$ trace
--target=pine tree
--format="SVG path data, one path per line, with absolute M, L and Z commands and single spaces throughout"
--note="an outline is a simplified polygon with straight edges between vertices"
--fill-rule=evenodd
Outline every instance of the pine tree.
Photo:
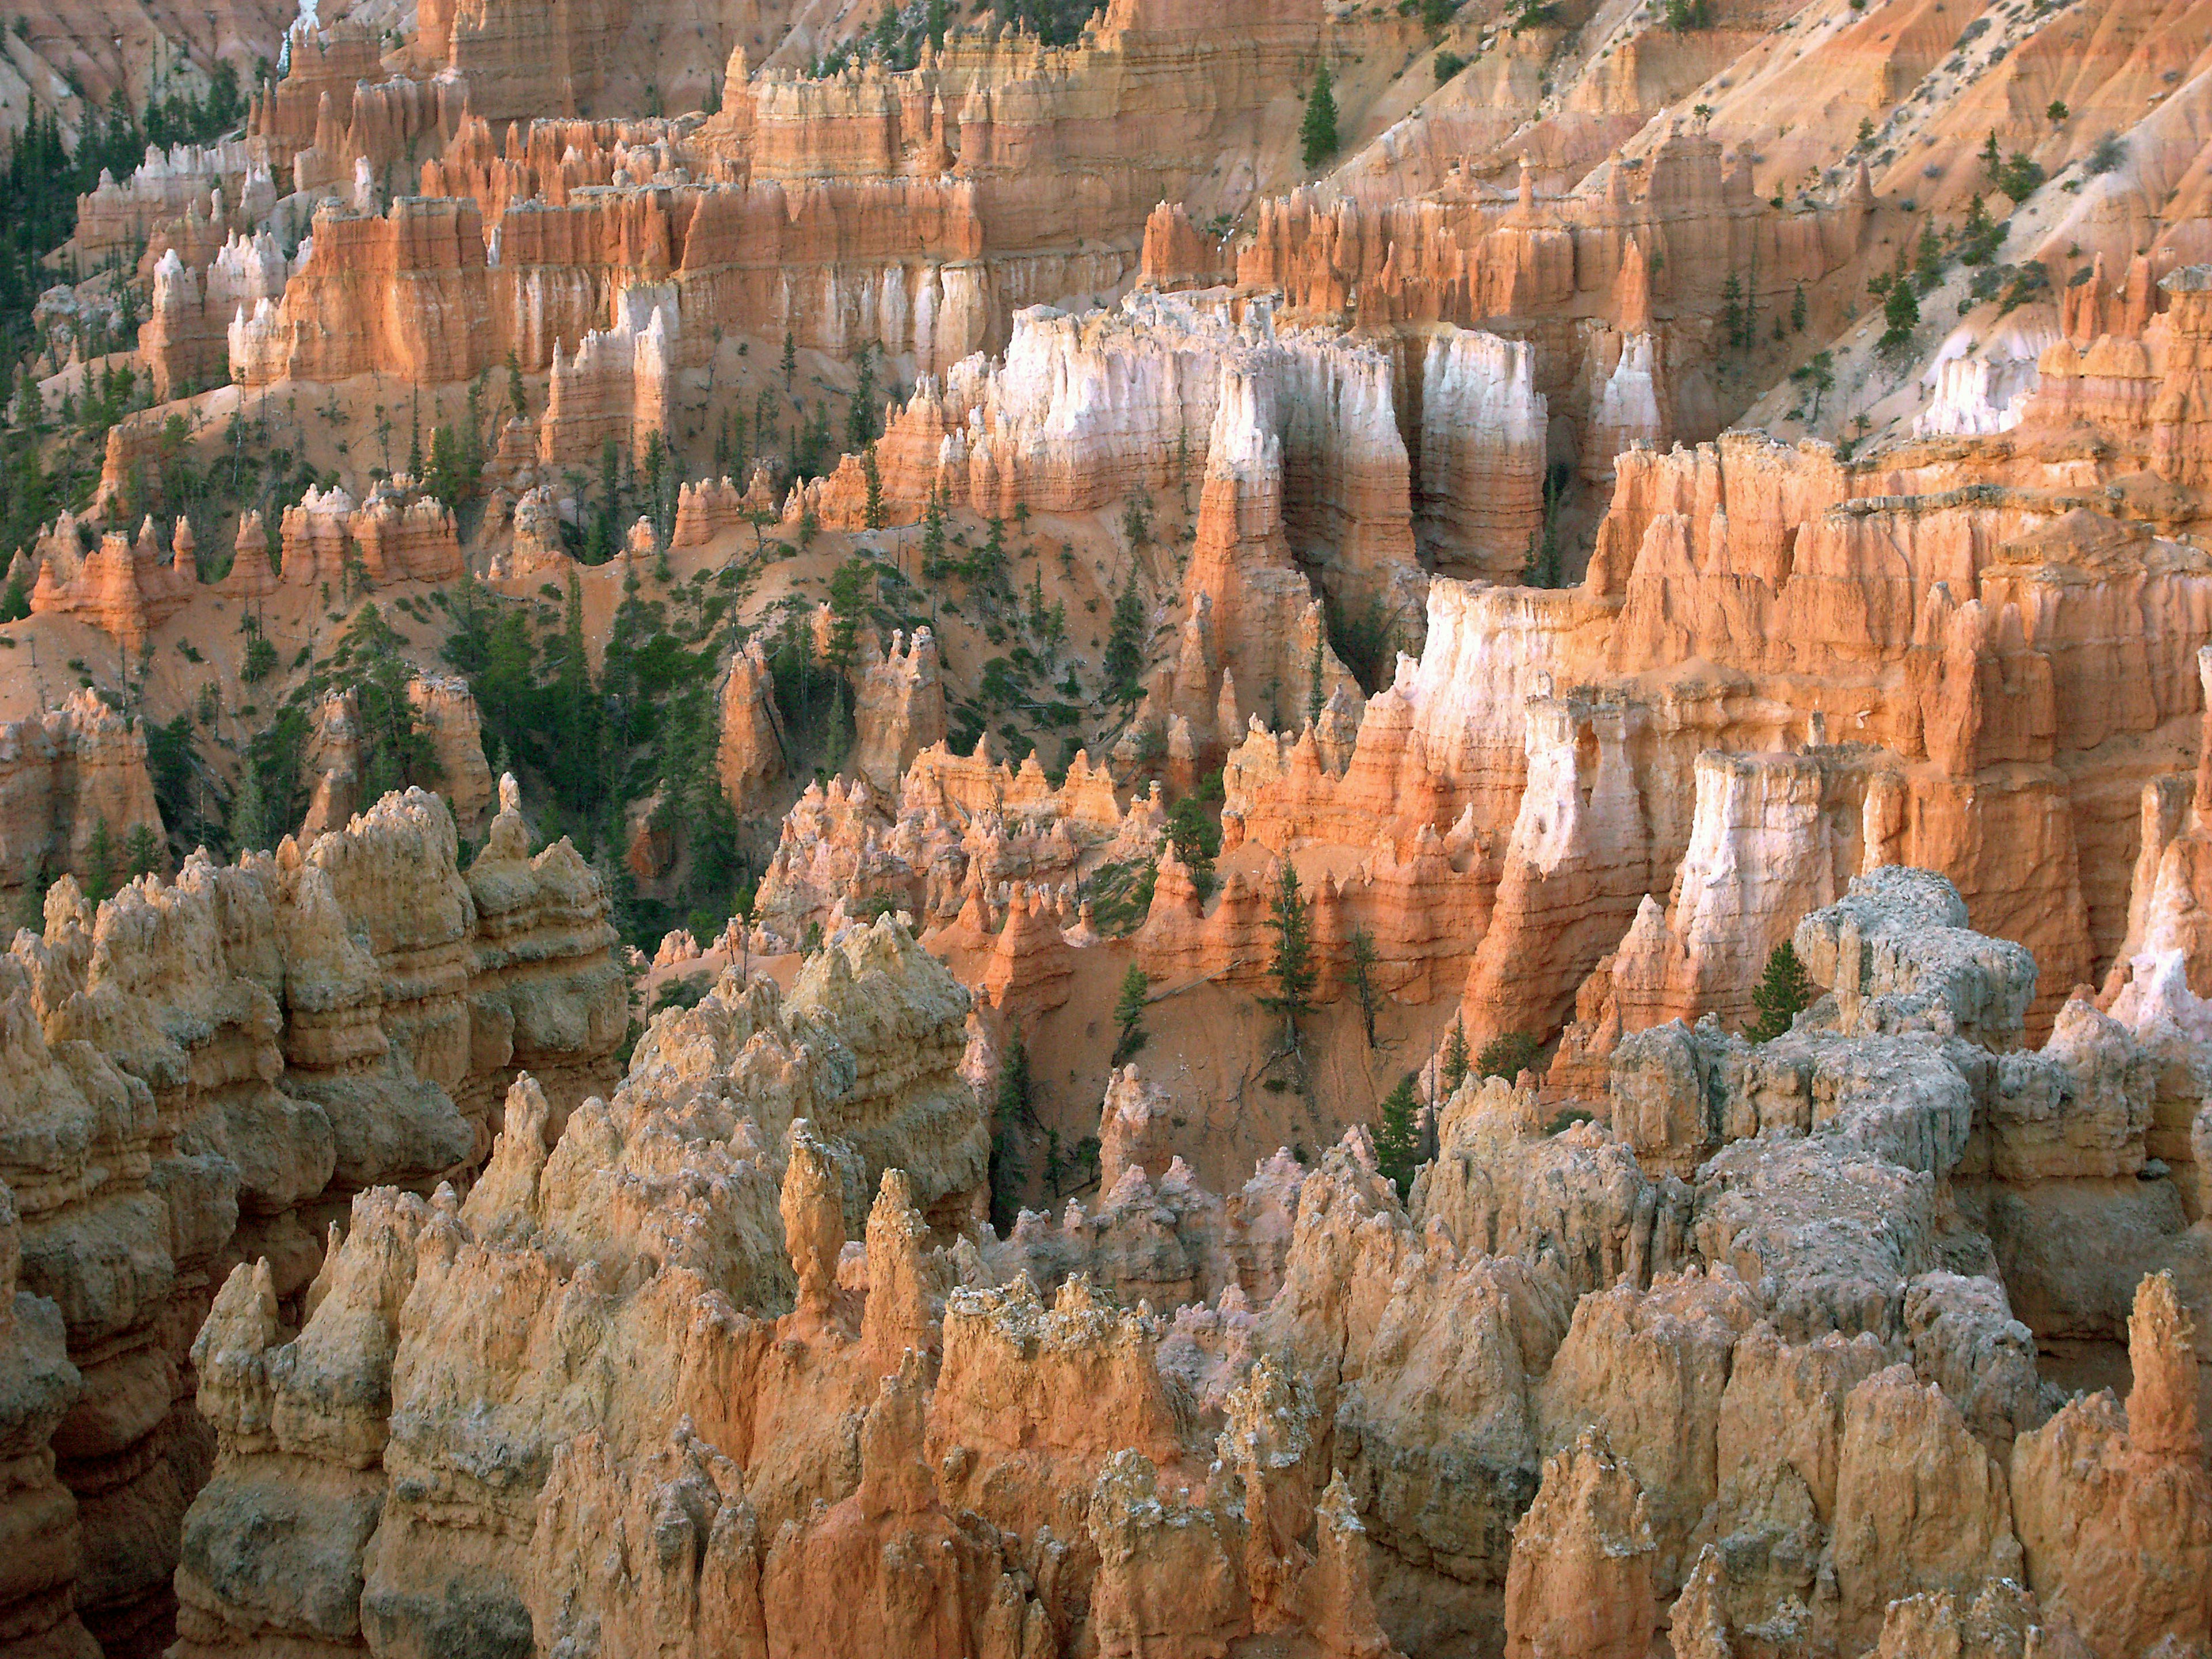
M 787 329 L 784 339 L 780 367 L 787 390 L 791 388 L 794 380 L 796 366 L 795 341 L 793 332 Z
M 1979 193 L 1972 197 L 1960 234 L 1960 258 L 1962 264 L 1971 266 L 1986 264 L 1993 258 L 2003 239 L 2003 230 L 1992 221 Z
M 1115 599 L 1103 665 L 1108 691 L 1122 703 L 1133 702 L 1141 693 L 1140 683 L 1145 663 L 1145 611 L 1133 567 Z
M 1316 726 L 1325 705 L 1323 682 L 1324 645 L 1320 633 L 1317 629 L 1310 659 L 1306 713 L 1308 726 Z
M 1505 1032 L 1486 1044 L 1475 1060 L 1473 1070 L 1482 1078 L 1498 1077 L 1516 1083 L 1522 1071 L 1533 1069 L 1540 1059 L 1541 1045 L 1536 1038 L 1527 1032 Z
M 134 879 L 154 872 L 160 867 L 163 857 L 158 837 L 151 826 L 142 821 L 132 828 L 125 841 L 124 853 L 128 878 Z
M 1014 1036 L 1001 1066 L 994 1107 L 988 1176 L 992 1224 L 1002 1237 L 1010 1232 L 1018 1217 L 1024 1173 L 1015 1136 L 1030 1109 L 1030 1073 L 1026 1047 L 1018 1030 Z
M 1984 145 L 1979 153 L 1979 159 L 1987 178 L 1993 182 L 1997 180 L 2002 170 L 2002 155 L 1996 133 L 1992 128 L 1988 133 Z
M 1373 937 L 1364 927 L 1354 928 L 1350 939 L 1351 980 L 1361 1009 L 1367 1046 L 1371 1049 L 1376 1042 L 1375 1025 L 1379 1003 L 1379 989 L 1375 981 L 1374 972 L 1378 958 Z
M 1382 1103 L 1373 1139 L 1379 1174 L 1395 1182 L 1401 1203 L 1409 1199 L 1413 1178 L 1419 1164 L 1420 1139 L 1418 1120 L 1419 1107 L 1413 1074 L 1407 1073 Z
M 867 447 L 876 436 L 874 403 L 876 394 L 875 370 L 871 347 L 865 343 L 859 356 L 855 388 L 846 416 L 848 447 L 858 451 Z
M 1878 350 L 1892 355 L 1909 346 L 1921 316 L 1911 282 L 1900 279 L 1892 283 L 1885 297 L 1884 313 L 1887 327 L 1877 343 Z
M 29 615 L 28 594 L 19 574 L 10 578 L 3 592 L 0 592 L 0 623 L 19 621 Z
M 1313 960 L 1310 908 L 1303 895 L 1294 867 L 1285 860 L 1282 864 L 1276 895 L 1271 904 L 1269 927 L 1275 936 L 1275 948 L 1269 971 L 1278 988 L 1276 996 L 1263 1000 L 1263 1005 L 1284 1016 L 1286 1043 L 1294 1053 L 1299 1050 L 1299 1022 L 1310 1010 L 1319 976 Z
M 1443 1048 L 1440 1060 L 1439 1075 L 1442 1095 L 1448 1097 L 1457 1089 L 1467 1075 L 1470 1066 L 1470 1049 L 1464 1030 L 1462 1018 L 1455 1018 L 1455 1024 Z
M 875 570 L 870 563 L 858 556 L 848 559 L 832 575 L 828 595 L 832 619 L 825 660 L 841 675 L 849 672 L 859 658 L 859 629 Z
M 1747 326 L 1747 309 L 1745 304 L 1742 281 L 1736 272 L 1730 270 L 1725 276 L 1722 290 L 1722 327 L 1727 343 L 1731 348 L 1741 347 Z
M 1796 286 L 1790 312 L 1790 327 L 1793 332 L 1803 332 L 1808 319 L 1808 300 L 1802 282 Z
M 1145 1046 L 1148 1036 L 1142 1026 L 1151 981 L 1140 965 L 1132 962 L 1122 979 L 1115 1015 L 1119 1034 L 1112 1063 L 1119 1066 Z
M 881 478 L 875 446 L 871 442 L 863 452 L 863 468 L 866 483 L 865 525 L 871 532 L 884 528 L 885 516 Z
M 927 504 L 921 544 L 921 572 L 926 578 L 936 578 L 943 574 L 941 564 L 946 545 L 942 497 L 933 483 Z
M 844 680 L 841 678 L 834 682 L 831 704 L 828 712 L 829 727 L 823 763 L 823 770 L 833 777 L 841 774 L 850 750 L 850 734 Z
M 85 891 L 88 898 L 96 903 L 110 896 L 115 890 L 117 877 L 117 849 L 109 823 L 104 815 L 99 817 L 87 846 Z
M 1744 1029 L 1747 1039 L 1755 1043 L 1764 1043 L 1790 1030 L 1795 1017 L 1814 1000 L 1815 988 L 1791 941 L 1785 939 L 1770 953 L 1760 983 L 1753 988 L 1752 998 L 1757 1017 Z
M 1319 63 L 1300 131 L 1304 165 L 1310 172 L 1337 154 L 1340 147 L 1337 112 L 1326 58 Z

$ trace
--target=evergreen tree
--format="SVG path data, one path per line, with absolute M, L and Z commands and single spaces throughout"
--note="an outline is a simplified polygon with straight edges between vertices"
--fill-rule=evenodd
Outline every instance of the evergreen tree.
M 942 499 L 933 483 L 926 507 L 921 547 L 922 575 L 933 580 L 944 574 L 942 562 L 946 545 Z
M 2003 229 L 1992 220 L 1978 192 L 1971 198 L 1960 237 L 1960 257 L 1961 263 L 1972 267 L 1991 262 L 2003 240 Z
M 1914 278 L 1921 293 L 1925 294 L 1932 290 L 1941 281 L 1943 251 L 1942 240 L 1931 219 L 1923 223 L 1916 244 Z
M 1524 1032 L 1507 1032 L 1487 1042 L 1475 1060 L 1474 1069 L 1480 1077 L 1500 1077 L 1510 1082 L 1516 1082 L 1522 1071 L 1533 1069 L 1540 1060 L 1541 1045 L 1534 1036 Z
M 1395 1182 L 1401 1204 L 1410 1198 L 1411 1186 L 1420 1163 L 1420 1136 L 1418 1118 L 1419 1107 L 1413 1074 L 1407 1073 L 1382 1103 L 1373 1139 L 1379 1174 Z
M 1316 72 L 1300 130 L 1303 160 L 1307 171 L 1312 171 L 1336 155 L 1340 148 L 1337 112 L 1326 58 L 1317 64 Z
M 1442 1053 L 1439 1067 L 1440 1093 L 1447 1097 L 1457 1089 L 1467 1075 L 1470 1066 L 1470 1048 L 1463 1029 L 1463 1018 L 1455 1018 L 1454 1026 Z
M 947 16 L 947 0 L 928 0 L 927 13 L 927 28 L 928 40 L 933 51 L 940 52 L 944 50 Z
M 1374 938 L 1364 926 L 1353 929 L 1350 940 L 1351 978 L 1360 1006 L 1367 1046 L 1372 1048 L 1376 1042 L 1375 1024 L 1380 998 L 1374 975 L 1378 960 Z
M 1177 800 L 1169 811 L 1167 836 L 1179 860 L 1186 866 L 1202 899 L 1211 895 L 1214 880 L 1214 863 L 1219 851 L 1220 837 L 1218 826 L 1197 798 L 1187 796 Z
M 1808 300 L 1802 282 L 1796 286 L 1790 312 L 1790 327 L 1793 332 L 1803 332 L 1808 319 Z
M 823 771 L 834 777 L 840 775 L 849 753 L 851 735 L 844 679 L 841 678 L 834 682 L 831 703 L 828 714 L 829 727 L 823 760 Z
M 1269 972 L 1277 987 L 1277 994 L 1262 1003 L 1285 1018 L 1285 1042 L 1293 1052 L 1300 1050 L 1299 1021 L 1310 1012 L 1319 975 L 1313 960 L 1310 908 L 1303 895 L 1294 867 L 1285 860 L 1282 863 L 1275 898 L 1271 902 L 1269 927 L 1276 939 Z
M 112 896 L 117 884 L 118 853 L 110 827 L 104 815 L 99 817 L 87 846 L 85 894 L 94 904 Z
M 1025 1175 L 1017 1139 L 1022 1123 L 1030 1116 L 1031 1085 L 1029 1059 L 1024 1040 L 1017 1030 L 1002 1062 L 994 1106 L 988 1175 L 992 1225 L 1003 1237 L 1010 1232 L 1018 1217 Z
M 124 853 L 128 878 L 134 878 L 156 872 L 164 860 L 159 840 L 152 827 L 142 821 L 132 828 L 125 841 Z
M 593 696 L 586 648 L 580 581 L 573 568 L 568 577 L 562 659 L 554 681 L 552 718 L 556 744 L 550 759 L 551 772 L 567 796 L 586 808 L 595 810 L 605 796 L 604 769 L 613 763 L 611 757 L 602 752 L 600 701 Z M 522 648 L 529 650 L 526 635 Z
M 1321 633 L 1317 629 L 1310 659 L 1306 710 L 1308 726 L 1316 726 L 1325 705 L 1324 690 L 1324 647 Z
M 1989 131 L 1984 144 L 1979 153 L 1979 159 L 1986 177 L 1993 183 L 1996 181 L 2002 169 L 2002 155 L 1994 129 Z
M 825 659 L 839 674 L 848 673 L 858 659 L 860 625 L 875 569 L 868 562 L 857 556 L 847 559 L 832 575 L 828 596 L 832 618 Z
M 1121 980 L 1115 1016 L 1119 1032 L 1112 1063 L 1119 1066 L 1144 1047 L 1148 1036 L 1142 1026 L 1151 981 L 1141 966 L 1133 961 Z
M 1816 993 L 1808 974 L 1790 940 L 1784 939 L 1769 955 L 1761 981 L 1751 994 L 1757 1016 L 1744 1030 L 1747 1040 L 1761 1044 L 1790 1031 L 1796 1015 L 1811 1005 Z
M 793 333 L 787 329 L 783 343 L 781 362 L 781 374 L 787 390 L 793 386 L 796 367 L 795 342 Z
M 1885 330 L 1876 344 L 1883 354 L 1895 354 L 1909 347 L 1921 316 L 1911 282 L 1899 279 L 1891 283 L 1884 301 Z
M 513 415 L 518 418 L 527 415 L 527 406 L 525 384 L 517 354 L 510 349 L 506 359 L 508 398 Z
M 1723 285 L 1721 321 L 1726 343 L 1731 348 L 1741 347 L 1748 325 L 1748 308 L 1745 302 L 1742 281 L 1736 272 L 1731 270 L 1726 274 Z
M 848 448 L 857 451 L 866 449 L 877 436 L 874 406 L 876 393 L 875 369 L 871 347 L 864 343 L 858 358 L 855 388 L 847 413 Z
M 875 445 L 869 443 L 863 452 L 863 468 L 866 483 L 865 525 L 871 531 L 882 530 L 886 523 L 881 478 Z
M 1136 701 L 1142 690 L 1140 683 L 1145 665 L 1146 613 L 1133 565 L 1115 600 L 1103 665 L 1107 690 L 1116 700 L 1126 704 Z
M 9 579 L 4 592 L 0 592 L 0 623 L 12 623 L 22 619 L 29 615 L 28 596 L 20 574 Z

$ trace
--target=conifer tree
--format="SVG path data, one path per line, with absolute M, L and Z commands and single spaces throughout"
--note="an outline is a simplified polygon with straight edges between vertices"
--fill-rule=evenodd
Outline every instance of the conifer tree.
M 84 887 L 87 897 L 95 904 L 112 895 L 117 884 L 117 850 L 109 824 L 104 815 L 99 817 L 87 847 L 87 878 Z
M 1351 980 L 1361 1009 L 1367 1046 L 1371 1048 L 1375 1043 L 1375 1023 L 1379 1003 L 1379 989 L 1375 981 L 1374 972 L 1378 958 L 1373 937 L 1364 927 L 1354 928 L 1350 939 Z
M 1444 1046 L 1440 1060 L 1439 1075 L 1442 1095 L 1448 1097 L 1457 1089 L 1467 1075 L 1470 1066 L 1470 1048 L 1464 1031 L 1463 1018 L 1455 1018 L 1454 1027 Z
M 1286 859 L 1282 864 L 1275 898 L 1271 902 L 1269 927 L 1275 936 L 1275 946 L 1269 972 L 1277 987 L 1277 994 L 1262 1003 L 1284 1017 L 1286 1043 L 1294 1053 L 1300 1049 L 1299 1021 L 1309 1012 L 1319 975 L 1313 962 L 1310 908 L 1300 889 L 1296 870 Z
M 1140 965 L 1132 962 L 1121 980 L 1115 1016 L 1119 1032 L 1112 1064 L 1122 1065 L 1145 1045 L 1148 1036 L 1142 1025 L 1151 980 Z
M 787 391 L 793 386 L 796 367 L 795 340 L 793 332 L 787 329 L 784 339 L 780 367 Z
M 1145 658 L 1145 611 L 1133 567 L 1127 575 L 1115 604 L 1103 665 L 1108 690 L 1119 702 L 1133 702 L 1139 695 Z
M 1920 319 L 1919 307 L 1910 281 L 1900 279 L 1891 283 L 1884 301 L 1885 331 L 1876 343 L 1879 350 L 1892 355 L 1909 346 Z
M 1753 1042 L 1763 1043 L 1790 1031 L 1796 1015 L 1811 1005 L 1816 990 L 1791 941 L 1784 939 L 1769 955 L 1760 982 L 1751 993 L 1756 1017 L 1745 1029 L 1745 1036 Z
M 884 528 L 885 522 L 882 483 L 875 446 L 871 442 L 863 451 L 863 469 L 866 483 L 865 525 L 867 529 L 873 531 Z
M 1419 1108 L 1413 1074 L 1407 1073 L 1382 1103 L 1373 1138 L 1378 1172 L 1395 1183 L 1401 1204 L 1409 1198 L 1413 1178 L 1419 1164 L 1420 1138 L 1418 1120 Z
M 1019 1201 L 1025 1176 L 1015 1136 L 1030 1109 L 1030 1071 L 1025 1044 L 1017 1030 L 1002 1062 L 994 1106 L 988 1174 L 992 1224 L 1002 1237 L 1011 1231 L 1018 1215 Z
M 874 402 L 876 392 L 875 368 L 871 347 L 865 342 L 859 355 L 855 388 L 847 413 L 847 447 L 859 451 L 869 446 L 876 436 Z
M 152 827 L 142 821 L 132 828 L 125 841 L 124 853 L 128 878 L 134 878 L 153 872 L 161 866 L 162 856 L 158 839 Z
M 1501 1034 L 1485 1045 L 1475 1059 L 1472 1070 L 1481 1078 L 1497 1077 L 1516 1083 L 1522 1071 L 1533 1069 L 1540 1059 L 1541 1045 L 1538 1040 L 1528 1033 L 1517 1031 Z
M 1310 172 L 1336 155 L 1340 147 L 1337 112 L 1328 65 L 1325 58 L 1318 65 L 1300 131 L 1303 157 L 1305 167 Z

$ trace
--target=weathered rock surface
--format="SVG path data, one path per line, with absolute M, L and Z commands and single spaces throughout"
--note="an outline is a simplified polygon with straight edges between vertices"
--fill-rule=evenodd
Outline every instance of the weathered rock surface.
M 530 862 L 513 859 L 520 822 L 503 818 L 465 882 L 455 866 L 453 820 L 433 796 L 391 797 L 340 831 L 225 867 L 195 855 L 172 884 L 145 878 L 94 909 L 66 877 L 49 892 L 45 934 L 20 933 L 7 963 L 9 1051 L 19 1075 L 8 1177 L 23 1210 L 25 1283 L 58 1306 L 83 1391 L 51 1443 L 85 1541 L 75 1602 L 106 1644 L 142 1645 L 164 1627 L 180 1517 L 207 1470 L 206 1432 L 191 1408 L 193 1334 L 231 1263 L 253 1260 L 270 1321 L 314 1299 L 323 1224 L 357 1189 L 404 1182 L 426 1189 L 447 1171 L 474 1169 L 490 1143 L 486 1113 L 521 1054 L 552 1061 L 569 1084 L 603 1070 L 621 1029 L 621 981 L 609 961 L 598 884 L 562 846 Z M 505 937 L 487 927 L 470 884 L 495 890 L 500 878 L 534 906 L 566 886 L 567 931 L 539 915 Z

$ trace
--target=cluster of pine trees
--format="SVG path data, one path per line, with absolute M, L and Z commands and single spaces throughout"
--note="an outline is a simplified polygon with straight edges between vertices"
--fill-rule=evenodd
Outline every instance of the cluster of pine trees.
M 36 298 L 52 281 L 41 262 L 73 234 L 77 198 L 93 189 L 103 167 L 122 179 L 138 167 L 147 146 L 206 141 L 237 127 L 246 112 L 240 80 L 233 65 L 219 64 L 204 96 L 158 91 L 143 112 L 133 111 L 118 88 L 105 110 L 91 112 L 72 147 L 55 111 L 33 108 L 24 129 L 9 139 L 0 169 L 0 334 L 13 354 L 20 349 Z

